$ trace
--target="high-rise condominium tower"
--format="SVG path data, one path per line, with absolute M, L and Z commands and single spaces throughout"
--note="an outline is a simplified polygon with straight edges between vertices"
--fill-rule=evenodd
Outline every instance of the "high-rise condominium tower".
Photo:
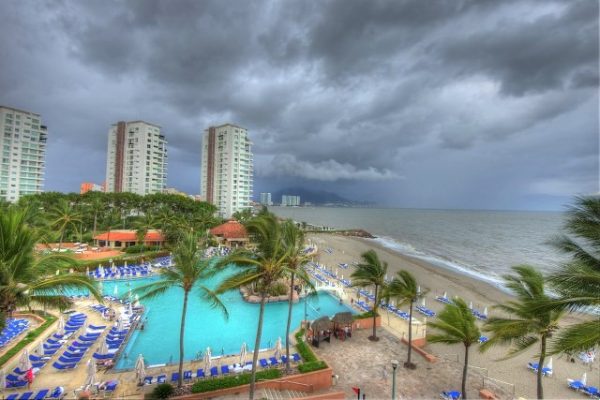
M 204 131 L 202 147 L 201 196 L 207 201 L 217 206 L 222 217 L 228 218 L 235 212 L 251 207 L 250 203 L 253 192 L 253 156 L 251 150 L 251 144 L 246 129 L 232 124 L 225 124 L 220 126 L 210 127 Z
M 15 203 L 21 196 L 43 192 L 45 165 L 45 157 L 47 134 L 47 127 L 43 125 L 39 114 L 0 105 L 0 147 L 2 154 L 0 165 L 0 198 Z
M 108 133 L 108 142 L 106 176 L 106 192 L 131 192 L 143 195 L 162 192 L 166 188 L 167 174 L 167 142 L 159 126 L 142 121 L 125 122 L 121 121 L 112 125 Z

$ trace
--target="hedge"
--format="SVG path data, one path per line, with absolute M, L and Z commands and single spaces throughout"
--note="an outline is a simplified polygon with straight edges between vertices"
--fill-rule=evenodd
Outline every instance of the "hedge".
M 303 363 L 299 364 L 298 368 L 301 373 L 305 373 L 327 368 L 328 366 L 325 362 L 317 359 L 317 358 L 309 346 L 303 339 L 303 337 L 306 329 L 302 328 L 295 334 L 296 342 L 296 348 L 302 359 Z
M 369 311 L 359 314 L 353 316 L 354 320 L 364 319 L 371 318 L 374 316 L 373 311 Z M 376 315 L 379 316 L 379 314 Z
M 158 246 L 152 246 L 138 245 L 134 245 L 125 248 L 125 253 L 130 254 L 135 254 L 145 252 L 153 252 L 158 251 L 160 250 Z
M 17 343 L 3 355 L 0 358 L 0 366 L 3 366 L 9 360 L 26 346 L 32 342 L 46 330 L 57 318 L 51 315 L 48 315 L 44 317 L 47 320 L 41 325 L 32 331 L 28 332 L 26 336 Z
M 310 372 L 327 368 L 329 366 L 323 361 L 318 360 L 320 361 L 317 361 L 305 362 L 299 365 L 298 368 L 301 373 L 306 373 Z
M 213 379 L 207 379 L 201 380 L 193 384 L 191 388 L 191 393 L 199 393 L 223 389 L 249 384 L 251 380 L 251 373 L 241 373 L 243 374 L 229 376 Z M 256 381 L 276 379 L 281 377 L 281 370 L 277 369 L 268 369 L 256 372 Z

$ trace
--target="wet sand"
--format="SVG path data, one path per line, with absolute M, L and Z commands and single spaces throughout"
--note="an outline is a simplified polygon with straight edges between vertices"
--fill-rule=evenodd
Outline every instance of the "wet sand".
M 449 298 L 459 296 L 472 303 L 474 308 L 480 310 L 487 306 L 490 314 L 495 313 L 491 306 L 511 299 L 510 295 L 489 284 L 458 273 L 431 265 L 423 261 L 408 257 L 381 246 L 373 240 L 328 234 L 313 234 L 308 237 L 320 248 L 315 260 L 329 267 L 338 268 L 338 272 L 348 278 L 353 271 L 352 262 L 360 260 L 360 254 L 370 249 L 375 249 L 382 260 L 389 264 L 388 271 L 391 278 L 399 269 L 405 269 L 413 274 L 422 288 L 430 290 L 425 300 L 427 307 L 439 312 L 443 307 L 442 303 L 435 301 L 435 297 L 447 292 Z M 511 391 L 514 384 L 515 397 L 536 398 L 536 375 L 527 368 L 527 363 L 536 361 L 537 346 L 518 356 L 505 361 L 495 361 L 506 355 L 507 347 L 495 347 L 482 355 L 475 346 L 470 353 L 470 363 L 475 371 L 494 379 L 505 382 L 497 385 Z M 544 398 L 587 398 L 583 395 L 567 388 L 567 378 L 578 379 L 587 371 L 588 385 L 600 386 L 600 373 L 597 359 L 591 368 L 577 359 L 575 363 L 568 362 L 565 356 L 553 356 L 554 376 L 544 378 Z M 461 345 L 450 346 L 439 344 L 429 344 L 426 348 L 429 352 L 442 356 L 457 363 L 462 363 L 465 348 Z M 563 320 L 563 324 L 571 324 L 581 320 L 581 316 L 567 315 Z M 338 267 L 339 263 L 349 263 L 349 268 L 345 270 Z M 454 387 L 448 389 L 458 390 L 460 386 L 459 380 Z M 331 253 L 324 251 L 329 248 L 333 249 Z

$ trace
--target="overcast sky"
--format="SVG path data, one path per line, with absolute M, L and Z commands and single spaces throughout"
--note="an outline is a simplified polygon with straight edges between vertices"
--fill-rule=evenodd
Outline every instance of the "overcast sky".
M 145 120 L 161 125 L 169 143 L 169 186 L 190 193 L 199 193 L 201 132 L 209 125 L 233 122 L 248 128 L 255 151 L 255 194 L 296 185 L 333 191 L 351 199 L 374 201 L 385 206 L 440 208 L 559 209 L 577 194 L 598 193 L 599 154 L 598 91 L 598 2 L 594 0 L 536 1 L 348 1 L 105 1 L 42 1 L 0 0 L 0 104 L 38 112 L 49 129 L 45 190 L 78 191 L 81 181 L 104 181 L 108 128 L 118 120 Z

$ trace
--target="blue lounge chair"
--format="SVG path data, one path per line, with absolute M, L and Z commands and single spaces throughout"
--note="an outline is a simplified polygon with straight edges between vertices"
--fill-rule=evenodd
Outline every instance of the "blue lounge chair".
M 28 383 L 27 381 L 23 380 L 19 380 L 15 381 L 7 381 L 7 388 L 20 388 L 25 387 Z
M 156 382 L 160 384 L 162 383 L 166 383 L 166 378 L 167 378 L 165 374 L 157 376 L 157 380 Z
M 197 370 L 197 372 L 196 377 L 199 378 L 204 378 L 205 376 L 204 370 L 200 368 L 200 369 Z
M 105 387 L 105 393 L 110 392 L 110 393 L 114 393 L 117 387 L 118 383 L 118 381 L 109 381 Z
M 45 399 L 49 392 L 49 389 L 43 389 L 39 391 L 34 398 L 34 400 L 41 400 Z
M 600 393 L 599 389 L 593 386 L 585 386 L 582 391 L 591 397 L 600 397 Z
M 441 395 L 443 399 L 450 400 L 457 400 L 461 398 L 461 393 L 458 391 L 443 391 Z
M 573 381 L 568 382 L 568 387 L 574 390 L 583 390 L 585 386 L 581 381 L 577 380 L 573 380 Z
M 68 370 L 73 369 L 78 365 L 75 363 L 65 364 L 61 364 L 57 362 L 52 363 L 53 367 L 59 370 Z
M 281 362 L 282 364 L 286 364 L 287 363 L 287 359 L 286 355 L 282 355 L 281 358 Z
M 269 359 L 270 363 L 271 366 L 275 366 L 279 364 L 278 360 L 274 357 L 270 357 Z
M 178 382 L 180 376 L 178 372 L 173 372 L 171 378 L 171 382 Z
M 61 399 L 64 397 L 65 393 L 65 391 L 63 387 L 57 386 L 59 387 L 54 388 L 52 392 L 49 397 L 51 399 Z
M 218 375 L 218 368 L 215 366 L 210 369 L 210 376 L 213 377 Z
M 33 396 L 33 392 L 24 392 L 19 398 L 19 400 L 28 400 Z
M 489 339 L 488 337 L 484 336 L 480 336 L 478 340 L 479 344 L 482 344 L 488 341 Z
M 226 375 L 230 373 L 230 370 L 228 365 L 222 365 L 221 368 L 221 373 L 222 375 Z
M 91 356 L 95 359 L 100 360 L 105 360 L 114 358 L 115 353 L 101 354 L 95 353 Z
M 6 400 L 17 400 L 19 395 L 18 393 L 14 393 L 6 397 Z
M 77 363 L 80 361 L 81 361 L 82 357 L 78 357 L 72 358 L 70 357 L 60 356 L 58 359 L 59 362 L 66 364 L 70 364 Z
M 260 358 L 259 363 L 262 368 L 268 368 L 269 364 L 266 359 L 261 359 Z
M 184 371 L 183 379 L 186 380 L 191 380 L 193 377 L 192 371 L 190 370 L 188 371 Z
M 144 385 L 148 385 L 153 383 L 152 380 L 153 382 L 153 377 L 151 376 L 146 376 L 144 379 Z
M 293 355 L 292 353 L 292 360 L 295 362 L 299 362 L 301 359 L 300 355 L 298 353 L 294 353 Z

